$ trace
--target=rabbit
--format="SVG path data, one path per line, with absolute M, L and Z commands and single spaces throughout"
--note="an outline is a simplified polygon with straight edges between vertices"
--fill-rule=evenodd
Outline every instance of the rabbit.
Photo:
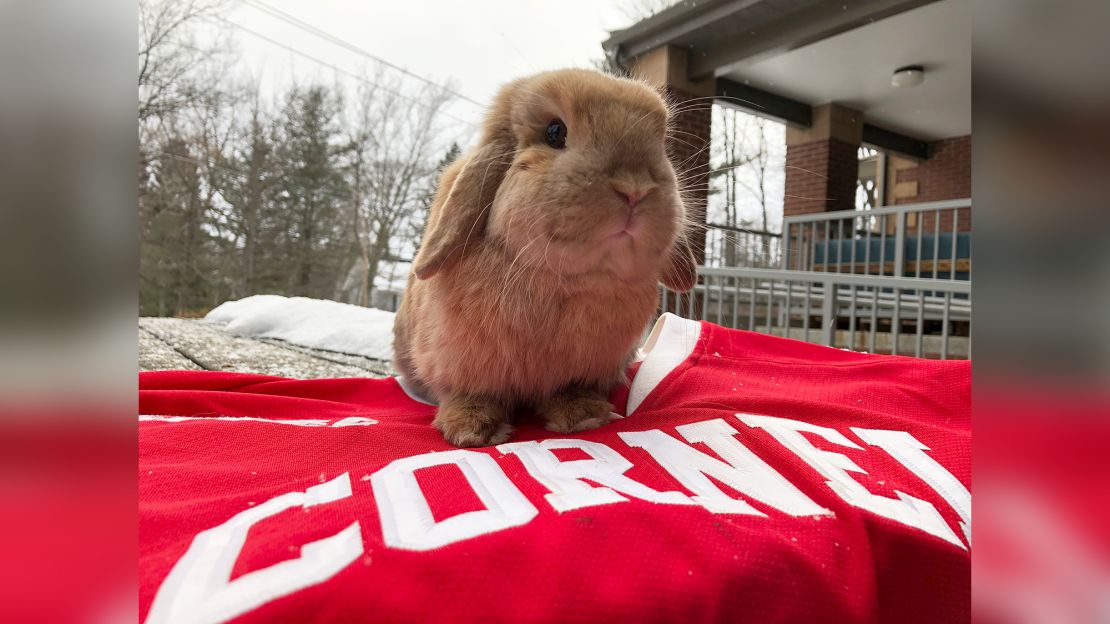
M 394 326 L 394 366 L 411 387 L 439 403 L 433 423 L 449 443 L 461 447 L 497 445 L 509 438 L 514 410 L 532 408 L 545 419 L 547 429 L 560 433 L 584 431 L 607 424 L 612 416 L 609 391 L 622 381 L 641 334 L 657 308 L 659 280 L 674 291 L 687 292 L 697 280 L 696 264 L 685 234 L 686 213 L 675 172 L 664 148 L 670 110 L 660 95 L 646 83 L 585 70 L 558 70 L 520 79 L 503 87 L 488 109 L 479 143 L 443 171 Z

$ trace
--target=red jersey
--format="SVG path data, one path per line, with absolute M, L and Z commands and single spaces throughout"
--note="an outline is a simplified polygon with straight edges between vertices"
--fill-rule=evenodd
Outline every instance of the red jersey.
M 508 443 L 476 450 L 451 448 L 430 424 L 436 408 L 414 396 L 396 379 L 293 380 L 248 374 L 172 371 L 141 374 L 139 451 L 140 609 L 145 622 L 367 621 L 372 622 L 967 622 L 970 605 L 970 364 L 962 361 L 935 361 L 855 353 L 667 316 L 660 319 L 630 372 L 632 383 L 611 398 L 620 419 L 598 430 L 568 435 L 548 433 L 537 419 L 523 418 Z

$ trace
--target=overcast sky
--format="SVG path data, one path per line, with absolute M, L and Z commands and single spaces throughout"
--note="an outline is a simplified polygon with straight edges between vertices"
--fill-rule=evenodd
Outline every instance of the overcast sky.
M 586 67 L 602 56 L 601 43 L 611 31 L 631 24 L 627 7 L 636 4 L 634 0 L 561 0 L 557 2 L 506 0 L 454 1 L 432 0 L 298 0 L 232 0 L 226 19 L 242 27 L 228 27 L 239 54 L 236 72 L 260 80 L 265 92 L 281 92 L 293 79 L 358 84 L 354 79 L 249 32 L 246 28 L 345 71 L 358 74 L 373 73 L 375 62 L 275 17 L 258 5 L 269 5 L 387 61 L 433 81 L 451 85 L 458 93 L 484 104 L 503 82 L 538 71 L 572 66 Z M 453 103 L 451 111 L 460 117 L 477 121 L 482 111 L 475 105 L 462 100 Z M 418 85 L 412 77 L 404 79 Z

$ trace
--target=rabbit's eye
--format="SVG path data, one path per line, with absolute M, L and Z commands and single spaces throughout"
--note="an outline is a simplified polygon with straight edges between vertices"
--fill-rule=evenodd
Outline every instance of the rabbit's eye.
M 566 145 L 566 139 L 567 131 L 565 123 L 559 119 L 554 119 L 547 127 L 545 133 L 545 142 L 551 147 L 558 149 L 564 149 Z

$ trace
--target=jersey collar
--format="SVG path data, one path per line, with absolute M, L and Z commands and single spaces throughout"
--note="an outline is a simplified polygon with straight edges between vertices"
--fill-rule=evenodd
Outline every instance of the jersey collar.
M 679 317 L 671 313 L 664 313 L 658 320 L 639 351 L 635 360 L 641 363 L 630 387 L 627 406 L 626 415 L 631 415 L 663 379 L 690 356 L 698 342 L 702 327 L 700 322 Z

